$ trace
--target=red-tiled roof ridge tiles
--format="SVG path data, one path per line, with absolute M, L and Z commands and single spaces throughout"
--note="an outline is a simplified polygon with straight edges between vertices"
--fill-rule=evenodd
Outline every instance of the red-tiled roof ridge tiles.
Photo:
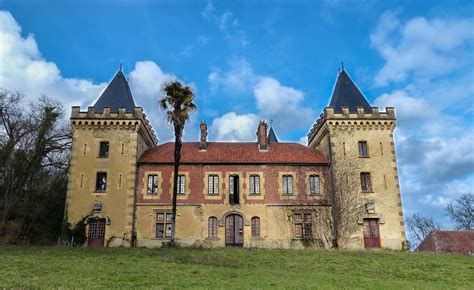
M 257 142 L 208 142 L 207 150 L 203 151 L 199 151 L 199 142 L 183 142 L 181 154 L 181 163 L 258 163 L 321 164 L 327 164 L 328 160 L 324 154 L 318 150 L 298 143 L 286 142 L 288 143 L 271 143 L 266 151 L 259 150 Z M 174 142 L 167 142 L 145 151 L 141 156 L 139 160 L 140 163 L 170 163 L 174 162 Z

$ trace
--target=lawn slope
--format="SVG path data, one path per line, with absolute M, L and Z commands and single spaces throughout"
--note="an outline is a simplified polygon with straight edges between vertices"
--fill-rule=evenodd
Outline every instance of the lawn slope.
M 25 287 L 55 288 L 60 287 L 75 288 L 209 288 L 321 288 L 420 289 L 474 289 L 474 257 L 413 253 L 391 252 L 362 252 L 298 250 L 269 250 L 223 249 L 210 250 L 194 249 L 138 249 L 112 248 L 100 249 L 78 248 L 0 246 L 0 288 Z

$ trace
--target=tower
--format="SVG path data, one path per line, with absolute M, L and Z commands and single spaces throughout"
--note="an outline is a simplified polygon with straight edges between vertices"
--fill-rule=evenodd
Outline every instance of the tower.
M 89 246 L 129 246 L 133 235 L 136 185 L 137 161 L 143 151 L 156 145 L 158 141 L 152 128 L 141 108 L 136 106 L 127 81 L 121 70 L 119 70 L 94 105 L 89 107 L 87 111 L 81 111 L 79 107 L 72 107 L 71 124 L 73 136 L 66 208 L 67 221 L 73 226 L 79 223 L 86 224 L 87 242 Z
M 402 249 L 406 239 L 405 235 L 401 200 L 393 135 L 396 124 L 395 109 L 388 106 L 383 113 L 376 107 L 372 107 L 352 80 L 343 67 L 339 72 L 329 106 L 325 108 L 308 134 L 308 145 L 318 149 L 328 156 L 333 186 L 332 190 L 334 195 L 343 195 L 350 191 L 359 196 L 364 208 L 357 218 L 358 229 L 351 236 L 343 247 L 352 248 L 375 248 Z

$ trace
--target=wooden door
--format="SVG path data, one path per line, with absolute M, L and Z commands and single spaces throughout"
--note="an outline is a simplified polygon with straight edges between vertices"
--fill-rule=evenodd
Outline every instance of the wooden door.
M 365 248 L 380 248 L 380 241 L 379 230 L 378 219 L 364 219 L 364 242 Z
M 243 220 L 242 216 L 235 214 L 231 214 L 226 217 L 225 224 L 225 228 L 226 246 L 237 246 L 242 247 L 243 245 Z
M 104 245 L 104 238 L 105 234 L 106 220 L 102 218 L 103 219 L 95 219 L 90 221 L 89 226 L 89 231 L 88 246 L 95 247 L 103 247 Z

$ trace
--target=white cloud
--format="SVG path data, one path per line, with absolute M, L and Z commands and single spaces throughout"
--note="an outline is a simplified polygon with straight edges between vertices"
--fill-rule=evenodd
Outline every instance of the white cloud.
M 421 98 L 416 98 L 408 95 L 405 91 L 398 90 L 388 94 L 383 94 L 375 99 L 372 105 L 379 107 L 381 110 L 387 107 L 395 107 L 396 111 L 397 119 L 402 122 L 419 121 L 424 121 L 428 118 L 430 119 L 437 116 L 437 111 L 429 104 L 425 100 Z
M 160 109 L 158 105 L 158 101 L 162 96 L 161 88 L 163 83 L 179 79 L 172 73 L 165 73 L 154 61 L 140 61 L 135 64 L 134 68 L 129 75 L 129 83 L 136 102 L 138 105 L 143 107 L 158 136 L 160 143 L 161 143 L 173 140 L 174 136 L 174 132 L 172 127 L 167 121 L 164 114 Z M 197 111 L 191 114 L 189 122 L 185 128 L 184 136 L 186 139 L 197 137 L 196 119 L 197 121 Z M 192 89 L 196 94 L 196 88 Z M 188 84 L 189 86 L 193 87 L 193 84 Z
M 466 60 L 472 57 L 471 53 L 473 36 L 472 29 L 474 23 L 473 19 L 433 19 L 429 20 L 423 17 L 415 17 L 402 25 L 394 13 L 386 12 L 381 17 L 376 28 L 371 35 L 371 44 L 382 56 L 386 62 L 384 66 L 377 74 L 375 78 L 376 85 L 383 86 L 393 82 L 403 82 L 412 74 L 417 78 L 429 80 L 463 66 Z
M 254 93 L 259 111 L 261 116 L 268 120 L 274 120 L 276 126 L 283 130 L 299 128 L 303 126 L 309 128 L 311 122 L 314 118 L 315 114 L 313 110 L 304 106 L 303 102 L 304 98 L 303 92 L 294 88 L 281 85 L 279 81 L 270 77 L 262 77 L 254 88 Z
M 43 94 L 61 101 L 67 110 L 74 105 L 89 105 L 105 87 L 106 83 L 94 83 L 89 80 L 63 77 L 55 62 L 48 61 L 43 58 L 33 35 L 30 34 L 24 38 L 21 34 L 21 28 L 9 11 L 0 11 L 0 87 L 10 90 L 23 92 L 28 100 L 35 100 Z
M 210 136 L 213 137 L 215 136 L 216 140 L 221 141 L 254 141 L 256 138 L 256 134 L 259 118 L 254 114 L 247 114 L 239 115 L 234 112 L 229 112 L 220 117 L 213 119 L 210 129 Z
M 245 59 L 240 59 L 238 60 L 234 60 L 230 62 L 230 68 L 228 71 L 224 72 L 218 69 L 213 70 L 209 75 L 208 78 L 211 90 L 214 91 L 221 90 L 228 94 L 237 95 L 248 93 L 257 81 L 259 77 L 255 75 L 251 66 Z

